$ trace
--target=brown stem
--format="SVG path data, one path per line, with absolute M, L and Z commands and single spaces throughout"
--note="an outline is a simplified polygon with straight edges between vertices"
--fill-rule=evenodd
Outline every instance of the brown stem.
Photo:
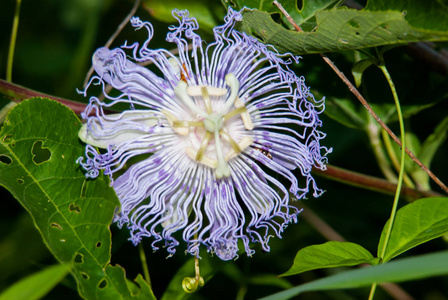
M 320 176 L 334 180 L 354 186 L 360 187 L 378 192 L 390 194 L 394 194 L 396 190 L 397 185 L 381 178 L 375 177 L 354 172 L 330 165 L 327 165 L 327 170 L 323 171 L 318 169 L 313 169 L 313 173 Z M 402 187 L 401 191 L 401 195 L 411 201 L 426 197 L 443 197 L 443 195 L 433 191 L 421 191 L 406 187 Z
M 347 78 L 343 72 L 339 70 L 333 62 L 323 53 L 320 54 L 324 60 L 333 70 L 341 79 L 348 87 L 349 89 L 363 105 L 372 116 L 397 144 L 401 147 L 401 141 L 390 129 L 378 116 L 359 92 L 351 82 Z M 419 160 L 415 156 L 408 148 L 405 148 L 405 151 L 412 160 L 427 173 L 434 182 L 448 194 L 448 187 L 437 177 Z M 289 15 L 280 4 L 275 0 L 274 3 L 285 16 L 289 16 Z M 295 23 L 293 19 L 290 16 L 288 19 L 295 28 L 300 28 L 300 26 Z
M 67 106 L 74 111 L 74 112 L 79 115 L 85 110 L 86 104 L 50 95 L 36 91 L 0 79 L 0 93 L 6 96 L 15 102 L 19 103 L 24 100 L 34 97 L 38 97 L 47 98 L 54 100 L 63 104 Z

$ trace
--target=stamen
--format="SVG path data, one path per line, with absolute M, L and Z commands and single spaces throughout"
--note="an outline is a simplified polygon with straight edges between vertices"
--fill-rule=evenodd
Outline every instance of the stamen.
M 245 106 L 241 106 L 243 107 L 239 107 L 231 111 L 224 115 L 224 117 L 223 117 L 225 121 L 239 114 L 241 114 L 245 112 L 247 112 L 247 110 Z
M 201 87 L 201 91 L 202 95 L 205 105 L 207 114 L 212 114 L 213 111 L 212 110 L 211 105 L 210 98 L 207 87 Z
M 181 126 L 183 127 L 178 127 L 174 126 L 175 121 L 176 122 L 179 122 L 177 118 L 171 113 L 165 110 L 161 110 L 161 111 L 166 117 L 170 125 L 176 133 L 180 134 L 185 136 L 189 134 L 189 127 Z
M 236 141 L 228 134 L 223 129 L 222 131 L 221 129 L 220 134 L 232 147 L 236 153 L 240 153 L 241 151 L 241 149 Z
M 200 161 L 199 162 L 213 169 L 216 169 L 217 167 L 217 161 L 210 158 L 204 155 Z M 186 150 L 187 155 L 191 158 L 191 159 L 196 160 L 197 152 L 196 150 L 190 147 L 187 147 Z
M 172 125 L 172 127 L 176 128 L 191 127 L 204 127 L 204 126 L 203 122 L 199 121 L 174 121 Z
M 192 97 L 198 96 L 202 96 L 202 89 L 203 87 L 207 88 L 207 90 L 210 96 L 222 96 L 226 95 L 227 91 L 227 89 L 208 86 L 188 86 L 187 89 L 187 94 Z
M 238 145 L 241 150 L 240 152 L 241 152 L 246 148 L 253 144 L 253 139 L 250 137 L 244 137 L 240 142 Z M 225 159 L 228 161 L 233 158 L 237 156 L 240 153 L 237 153 L 233 150 L 235 149 L 230 149 L 228 153 L 226 155 Z
M 223 153 L 222 148 L 219 131 L 217 129 L 215 132 L 215 141 L 217 160 L 217 167 L 215 171 L 215 175 L 217 179 L 230 176 L 230 168 L 225 158 Z
M 205 152 L 205 150 L 209 142 L 212 135 L 211 133 L 207 131 L 205 134 L 195 158 L 195 160 L 200 161 L 201 161 L 203 156 Z
M 177 97 L 184 102 L 187 106 L 189 108 L 194 112 L 199 115 L 205 118 L 207 117 L 207 114 L 200 110 L 189 96 L 187 92 L 187 83 L 183 81 L 179 81 L 178 85 L 175 87 L 174 91 Z
M 254 128 L 251 118 L 245 106 L 241 101 L 238 97 L 235 101 L 235 107 L 237 108 L 236 110 L 244 106 L 245 110 L 242 114 L 241 112 L 241 116 L 244 125 L 247 130 L 253 130 Z

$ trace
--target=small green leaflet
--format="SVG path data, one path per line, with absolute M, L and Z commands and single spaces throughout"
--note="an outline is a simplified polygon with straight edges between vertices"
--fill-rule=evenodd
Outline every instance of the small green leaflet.
M 307 271 L 317 269 L 324 268 L 359 265 L 365 263 L 370 264 L 374 264 L 378 261 L 372 255 L 372 254 L 360 245 L 348 242 L 343 242 L 331 241 L 323 244 L 308 246 L 298 251 L 294 260 L 293 266 L 286 272 L 279 276 L 288 276 L 293 275 Z

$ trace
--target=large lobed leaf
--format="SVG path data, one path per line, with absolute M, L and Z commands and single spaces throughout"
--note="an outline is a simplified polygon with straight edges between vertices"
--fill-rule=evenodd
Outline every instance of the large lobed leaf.
M 399 210 L 396 215 L 386 252 L 383 260 L 387 261 L 400 254 L 416 246 L 433 239 L 448 234 L 448 198 L 424 198 L 408 204 Z M 389 225 L 390 219 L 384 227 L 378 247 L 378 253 L 380 253 L 385 241 L 386 232 Z
M 448 18 L 444 17 L 448 12 L 448 8 L 437 1 L 433 1 L 430 5 L 423 1 L 416 0 L 402 1 L 392 1 L 382 0 L 370 1 L 365 9 L 361 10 L 350 9 L 343 7 L 324 9 L 333 6 L 336 1 L 311 0 L 303 1 L 303 6 L 301 10 L 297 9 L 295 0 L 280 1 L 284 7 L 297 23 L 303 27 L 304 32 L 298 32 L 286 28 L 272 19 L 271 13 L 278 10 L 273 6 L 266 5 L 264 1 L 240 0 L 232 5 L 237 9 L 248 7 L 243 12 L 243 20 L 241 24 L 241 30 L 258 38 L 264 43 L 272 45 L 280 52 L 290 52 L 297 55 L 345 50 L 422 41 L 448 41 Z M 316 22 L 310 24 L 314 17 Z
M 9 114 L 0 133 L 0 184 L 9 190 L 30 214 L 49 249 L 60 262 L 71 264 L 73 274 L 77 280 L 79 292 L 82 297 L 90 299 L 129 299 L 133 297 L 126 283 L 124 270 L 120 267 L 110 265 L 111 237 L 109 227 L 118 201 L 113 190 L 102 176 L 94 180 L 86 180 L 84 174 L 76 162 L 77 158 L 84 155 L 84 147 L 79 141 L 77 135 L 81 122 L 70 109 L 52 100 L 37 98 L 33 98 L 16 106 Z M 145 299 L 152 299 L 152 293 L 147 293 Z

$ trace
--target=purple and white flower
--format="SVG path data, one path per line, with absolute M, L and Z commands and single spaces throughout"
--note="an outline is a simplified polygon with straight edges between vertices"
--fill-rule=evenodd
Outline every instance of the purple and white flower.
M 319 116 L 324 107 L 323 100 L 316 101 L 304 82 L 304 78 L 296 76 L 288 67 L 299 58 L 288 54 L 283 55 L 252 37 L 234 30 L 234 24 L 242 18 L 240 13 L 229 9 L 224 25 L 214 28 L 215 41 L 207 45 L 195 31 L 198 27 L 197 21 L 185 11 L 174 11 L 173 15 L 179 22 L 179 27 L 171 26 L 166 40 L 175 44 L 179 50 L 177 56 L 164 49 L 151 50 L 147 47 L 153 35 L 153 25 L 133 17 L 131 23 L 136 29 L 146 28 L 150 37 L 141 45 L 136 43 L 115 49 L 99 48 L 93 56 L 93 65 L 98 76 L 92 77 L 90 84 L 102 84 L 106 102 L 92 96 L 83 116 L 87 121 L 78 134 L 86 144 L 86 161 L 78 160 L 87 172 L 86 177 L 96 178 L 102 169 L 110 178 L 122 206 L 114 219 L 121 226 L 128 225 L 133 243 L 138 244 L 144 236 L 152 237 L 154 250 L 158 249 L 157 243 L 163 239 L 170 255 L 174 253 L 179 242 L 174 236 L 178 231 L 187 245 L 187 252 L 198 257 L 201 244 L 224 261 L 236 258 L 240 241 L 249 257 L 255 252 L 250 247 L 250 242 L 259 242 L 263 250 L 269 251 L 268 241 L 271 236 L 280 236 L 288 223 L 297 221 L 298 209 L 290 204 L 290 199 L 303 199 L 311 187 L 316 198 L 321 192 L 310 173 L 313 167 L 325 169 L 326 155 L 331 149 L 320 146 L 320 141 L 325 135 L 317 129 L 322 125 Z M 111 107 L 122 107 L 125 103 L 130 108 L 118 114 L 104 113 Z M 137 63 L 150 62 L 158 69 L 158 75 Z M 106 83 L 122 93 L 116 96 L 106 93 Z M 144 158 L 130 166 L 128 160 L 137 156 Z M 134 62 L 128 59 L 123 48 L 131 52 Z

